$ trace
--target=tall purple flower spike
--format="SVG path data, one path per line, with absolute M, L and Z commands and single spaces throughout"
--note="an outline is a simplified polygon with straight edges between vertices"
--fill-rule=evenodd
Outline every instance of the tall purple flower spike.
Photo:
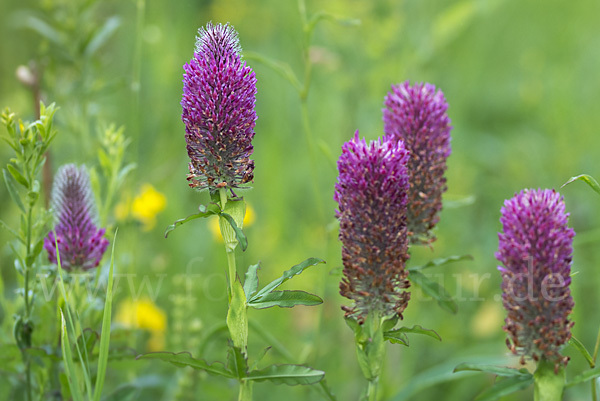
M 499 248 L 495 256 L 505 267 L 498 267 L 502 275 L 503 304 L 507 311 L 504 329 L 508 334 L 507 344 L 513 353 L 522 355 L 522 363 L 527 355 L 537 361 L 542 358 L 555 363 L 556 370 L 562 364 L 566 365 L 569 358 L 560 354 L 560 349 L 571 337 L 571 329 L 574 323 L 568 319 L 574 305 L 569 286 L 571 282 L 570 276 L 572 256 L 572 244 L 575 233 L 567 224 L 569 214 L 565 212 L 563 198 L 555 190 L 525 189 L 506 202 L 501 210 L 501 220 L 503 231 L 499 235 Z
M 398 85 L 393 85 L 384 102 L 385 106 L 383 110 L 384 131 L 387 136 L 404 142 L 406 148 L 411 154 L 408 165 L 410 188 L 408 206 L 408 230 L 411 244 L 431 244 L 436 238 L 431 231 L 439 220 L 439 212 L 442 207 L 442 195 L 447 189 L 444 175 L 446 168 L 446 159 L 451 154 L 450 139 L 450 120 L 447 114 L 448 105 L 442 92 L 430 84 L 416 84 L 411 87 L 407 81 Z
M 256 84 L 255 72 L 241 59 L 239 42 L 236 31 L 228 24 L 224 25 L 208 23 L 205 28 L 199 28 L 194 57 L 184 66 L 182 108 L 182 120 L 185 124 L 187 150 L 190 158 L 188 179 L 190 187 L 202 189 L 208 188 L 212 191 L 221 187 L 236 188 L 253 180 L 254 161 L 249 159 L 253 151 L 252 141 L 257 117 L 255 110 Z
M 56 174 L 52 192 L 52 204 L 57 217 L 57 221 L 54 228 L 44 240 L 44 247 L 48 253 L 50 262 L 57 264 L 57 256 L 55 238 L 60 252 L 61 268 L 68 271 L 78 268 L 87 270 L 98 266 L 101 259 L 109 244 L 108 240 L 104 238 L 105 228 L 98 229 L 92 220 L 96 218 L 92 192 L 90 188 L 89 176 L 84 166 L 78 167 L 72 163 L 61 167 Z
M 376 312 L 384 316 L 397 316 L 401 318 L 410 298 L 410 293 L 402 290 L 409 288 L 408 273 L 404 268 L 408 257 L 408 247 L 406 213 L 409 186 L 407 168 L 409 154 L 402 141 L 380 140 L 368 143 L 358 138 L 358 130 L 353 139 L 344 144 L 338 163 L 339 176 L 335 188 L 334 199 L 340 205 L 336 214 L 340 223 L 339 237 L 342 243 L 343 278 L 340 284 L 340 294 L 354 301 L 353 307 L 343 307 L 347 316 L 356 317 L 359 322 L 363 321 L 370 312 Z

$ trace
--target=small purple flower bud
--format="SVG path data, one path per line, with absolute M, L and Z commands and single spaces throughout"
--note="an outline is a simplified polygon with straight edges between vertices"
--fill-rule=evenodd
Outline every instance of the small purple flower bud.
M 357 131 L 354 138 L 343 145 L 341 155 L 338 161 L 338 181 L 335 186 L 334 200 L 340 205 L 336 214 L 340 223 L 339 237 L 342 243 L 343 278 L 340 284 L 340 294 L 354 301 L 353 307 L 343 307 L 347 316 L 354 316 L 361 323 L 371 311 L 389 317 L 396 315 L 401 318 L 411 294 L 403 290 L 409 288 L 408 273 L 404 267 L 409 257 L 406 218 L 409 185 L 408 181 L 407 164 L 409 154 L 402 141 L 382 140 L 373 141 L 367 144 L 365 140 L 360 140 Z
M 205 28 L 199 29 L 194 57 L 184 66 L 182 108 L 182 120 L 185 124 L 187 149 L 190 159 L 188 180 L 193 188 L 214 190 L 221 187 L 236 188 L 253 180 L 254 161 L 249 159 L 253 151 L 252 141 L 257 117 L 254 107 L 256 95 L 256 80 L 255 73 L 241 58 L 237 32 L 228 24 L 224 25 L 208 23 Z
M 57 221 L 54 230 L 50 232 L 43 242 L 51 263 L 57 263 L 55 240 L 58 244 L 58 249 L 60 253 L 61 268 L 68 271 L 78 268 L 86 270 L 97 267 L 110 242 L 104 238 L 105 228 L 98 229 L 94 223 L 95 213 L 94 203 L 88 174 L 84 166 L 78 167 L 72 163 L 61 167 L 56 174 L 52 192 L 52 205 L 57 217 Z
M 450 120 L 447 114 L 448 105 L 442 92 L 430 84 L 415 84 L 412 88 L 407 80 L 402 84 L 392 86 L 392 90 L 386 95 L 383 112 L 384 129 L 385 135 L 398 140 L 402 140 L 410 154 L 408 165 L 410 188 L 408 206 L 408 229 L 411 244 L 431 244 L 436 239 L 431 231 L 439 220 L 438 214 L 442 207 L 442 195 L 447 189 L 444 174 L 446 168 L 446 159 L 451 154 L 450 139 Z
M 507 345 L 514 354 L 522 355 L 522 362 L 527 355 L 537 361 L 542 358 L 555 363 L 555 367 L 568 362 L 568 357 L 563 357 L 560 353 L 561 347 L 570 339 L 573 322 L 568 319 L 574 305 L 569 286 L 571 282 L 570 276 L 572 256 L 572 244 L 575 233 L 567 224 L 569 214 L 565 212 L 563 198 L 554 190 L 539 190 L 525 189 L 506 202 L 501 210 L 501 220 L 503 232 L 499 233 L 499 248 L 495 256 L 505 267 L 498 267 L 502 275 L 503 304 L 508 313 L 503 329 L 508 333 Z

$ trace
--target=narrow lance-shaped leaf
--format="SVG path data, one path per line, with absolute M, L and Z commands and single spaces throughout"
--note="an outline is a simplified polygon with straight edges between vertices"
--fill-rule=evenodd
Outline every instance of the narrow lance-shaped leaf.
M 113 239 L 111 255 L 111 259 L 108 278 L 106 297 L 104 307 L 100 345 L 98 360 L 96 383 L 94 391 L 94 401 L 99 401 L 101 396 L 105 378 L 109 352 L 112 305 L 112 299 L 114 263 L 114 255 L 116 239 L 118 228 L 115 232 Z
M 600 195 L 600 186 L 596 180 L 591 176 L 586 174 L 583 174 L 578 176 L 572 177 L 564 184 L 561 187 L 561 188 L 577 180 L 579 180 L 583 181 L 589 185 L 594 191 Z
M 13 179 L 11 175 L 7 174 L 6 170 L 3 169 L 3 175 L 6 186 L 10 196 L 17 205 L 22 212 L 26 214 L 26 210 L 24 205 L 14 185 L 14 183 Z
M 215 206 L 218 208 L 218 206 L 211 204 L 208 208 L 204 205 L 200 205 L 199 209 L 199 213 L 191 215 L 185 218 L 177 220 L 172 224 L 165 229 L 165 238 L 167 238 L 169 233 L 174 230 L 178 227 L 192 220 L 199 218 L 204 218 L 216 214 L 218 214 L 218 210 L 215 210 Z
M 29 188 L 29 184 L 26 178 L 22 175 L 20 171 L 12 165 L 11 164 L 7 164 L 7 168 L 10 173 L 15 179 L 21 185 L 26 188 Z
M 276 384 L 297 385 L 308 385 L 317 383 L 323 379 L 325 372 L 300 365 L 272 365 L 263 369 L 251 371 L 248 376 L 247 380 L 262 381 L 269 381 Z
M 247 238 L 245 235 L 242 230 L 236 223 L 234 219 L 231 215 L 222 212 L 220 215 L 221 216 L 227 220 L 233 229 L 235 233 L 237 239 L 239 243 L 242 250 L 243 251 L 247 250 L 248 244 Z
M 248 303 L 248 305 L 258 309 L 262 309 L 277 306 L 284 308 L 290 308 L 299 305 L 312 306 L 320 304 L 324 301 L 316 295 L 297 290 L 286 290 L 284 291 L 272 291 L 259 298 Z
M 409 345 L 409 340 L 405 333 L 398 331 L 386 331 L 388 332 L 384 332 L 384 340 L 389 342 L 393 344 L 400 344 L 408 347 Z
M 442 340 L 438 333 L 433 330 L 424 328 L 419 325 L 415 325 L 412 327 L 401 327 L 397 329 L 384 332 L 384 336 L 391 336 L 397 333 L 408 333 L 425 335 L 431 337 L 440 341 Z
M 483 364 L 463 363 L 456 366 L 453 371 L 454 373 L 458 372 L 467 371 L 477 371 L 494 374 L 500 376 L 515 376 L 519 375 L 528 376 L 532 376 L 525 368 L 517 369 L 508 367 L 498 366 L 487 364 Z
M 71 393 L 73 397 L 74 401 L 83 401 L 83 397 L 81 391 L 77 373 L 74 366 L 71 350 L 71 346 L 64 316 L 61 309 L 61 345 L 66 374 L 68 380 Z
M 325 263 L 322 259 L 316 258 L 308 258 L 306 260 L 284 272 L 282 276 L 268 284 L 264 287 L 255 295 L 250 300 L 250 302 L 254 301 L 265 295 L 269 293 L 294 276 L 300 274 L 307 268 L 321 263 Z
M 482 392 L 475 400 L 478 401 L 494 401 L 499 399 L 502 397 L 512 394 L 517 391 L 527 388 L 533 383 L 533 376 L 518 375 L 499 380 L 491 387 Z
M 245 279 L 243 288 L 247 299 L 251 299 L 256 292 L 258 287 L 258 276 L 257 272 L 260 267 L 260 264 L 256 264 L 254 265 L 250 265 L 245 275 Z
M 586 348 L 583 343 L 581 343 L 578 339 L 573 336 L 571 336 L 570 341 L 569 339 L 568 343 L 576 348 L 582 355 L 586 360 L 590 366 L 591 368 L 595 367 L 595 363 L 594 359 Z
M 572 378 L 571 380 L 567 382 L 566 386 L 568 387 L 589 381 L 589 380 L 594 379 L 598 377 L 600 377 L 600 366 L 593 369 L 588 370 Z
M 237 376 L 224 367 L 222 363 L 216 362 L 210 364 L 203 360 L 193 358 L 190 353 L 186 352 L 179 353 L 163 352 L 159 352 L 155 353 L 151 353 L 140 355 L 135 359 L 153 359 L 168 362 L 180 367 L 184 367 L 188 366 L 197 370 L 202 370 L 208 373 L 234 379 Z

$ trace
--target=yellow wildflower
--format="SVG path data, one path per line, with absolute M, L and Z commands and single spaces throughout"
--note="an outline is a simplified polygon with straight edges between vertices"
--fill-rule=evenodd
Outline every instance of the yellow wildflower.
M 151 184 L 144 184 L 142 187 L 140 192 L 133 200 L 131 208 L 133 217 L 142 222 L 144 231 L 149 231 L 156 225 L 156 215 L 166 207 L 166 197 L 155 189 Z
M 503 320 L 503 310 L 500 302 L 495 302 L 489 301 L 484 303 L 475 314 L 471 322 L 471 332 L 478 337 L 487 337 L 493 335 L 499 331 L 502 326 Z
M 131 299 L 126 299 L 120 303 L 115 316 L 115 322 L 121 324 L 123 327 L 131 329 L 141 329 L 149 331 L 151 336 L 148 342 L 148 348 L 152 351 L 160 351 L 164 346 L 164 338 L 167 324 L 165 312 L 149 299 L 145 298 L 136 301 Z
M 216 217 L 209 220 L 209 228 L 215 240 L 219 242 L 223 242 L 223 239 L 221 235 L 219 224 L 219 219 L 220 218 Z M 253 208 L 246 202 L 246 211 L 243 222 L 243 227 L 247 227 L 252 225 L 256 218 L 255 212 Z
M 143 184 L 139 192 L 132 201 L 129 196 L 119 202 L 115 207 L 114 213 L 117 220 L 124 220 L 130 215 L 143 224 L 142 230 L 147 231 L 151 230 L 156 224 L 156 215 L 166 208 L 166 197 L 149 184 Z

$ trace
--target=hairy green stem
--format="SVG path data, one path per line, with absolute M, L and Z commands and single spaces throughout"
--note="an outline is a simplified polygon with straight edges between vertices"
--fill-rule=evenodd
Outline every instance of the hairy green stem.
M 245 380 L 241 380 L 240 383 L 240 388 L 238 396 L 238 401 L 252 401 L 252 381 Z
M 534 374 L 534 401 L 561 401 L 565 383 L 565 371 L 563 367 L 559 368 L 558 373 L 555 373 L 555 363 L 543 359 L 538 362 L 537 368 Z
M 247 355 L 248 328 L 247 309 L 246 301 L 243 289 L 237 277 L 237 269 L 236 265 L 235 252 L 238 242 L 235 232 L 228 221 L 224 217 L 220 216 L 219 225 L 224 242 L 226 251 L 228 266 L 228 279 L 229 301 L 227 317 L 227 325 L 234 347 L 239 348 L 244 355 Z M 245 211 L 245 204 L 243 200 L 232 201 L 227 198 L 227 191 L 224 187 L 219 190 L 221 210 L 231 216 L 238 227 L 242 228 Z M 238 397 L 238 401 L 252 401 L 252 382 L 244 379 L 239 379 L 240 384 Z
M 377 392 L 379 380 L 379 377 L 377 377 L 372 380 L 368 381 L 367 393 L 367 397 L 368 401 L 376 401 L 377 399 Z

